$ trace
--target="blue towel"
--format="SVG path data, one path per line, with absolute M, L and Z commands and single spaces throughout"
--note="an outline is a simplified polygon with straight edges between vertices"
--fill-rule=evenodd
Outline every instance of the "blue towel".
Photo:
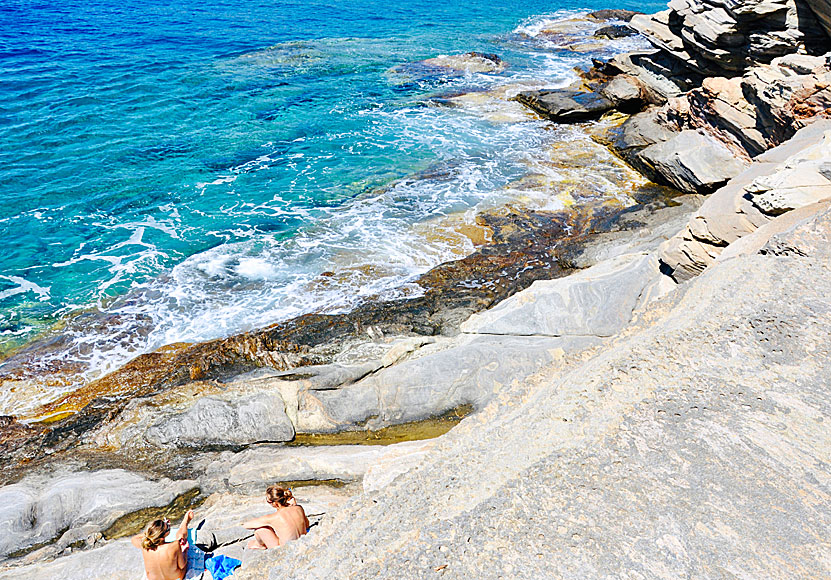
M 214 579 L 215 580 L 222 580 L 227 577 L 232 575 L 234 570 L 242 564 L 241 560 L 222 555 L 217 555 L 206 560 L 205 561 L 205 568 L 210 571 Z

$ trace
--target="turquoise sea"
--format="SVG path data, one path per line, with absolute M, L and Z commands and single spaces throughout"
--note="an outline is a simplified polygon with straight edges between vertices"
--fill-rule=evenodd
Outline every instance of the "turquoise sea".
M 63 334 L 71 345 L 53 356 L 74 357 L 98 372 L 165 343 L 210 339 L 313 311 L 343 311 L 367 295 L 396 296 L 420 291 L 407 282 L 436 264 L 471 251 L 469 239 L 424 234 L 440 218 L 470 212 L 502 195 L 511 182 L 526 173 L 535 151 L 554 138 L 543 122 L 504 123 L 469 109 L 442 105 L 443 96 L 507 85 L 556 86 L 573 81 L 572 67 L 589 59 L 537 34 L 548 23 L 597 8 L 660 9 L 659 2 L 496 1 L 262 0 L 50 0 L 3 0 L 0 9 L 0 234 L 7 244 L 0 254 L 0 347 L 5 353 L 44 336 Z M 508 65 L 503 72 L 445 74 L 411 64 L 427 58 L 472 51 L 498 54 Z

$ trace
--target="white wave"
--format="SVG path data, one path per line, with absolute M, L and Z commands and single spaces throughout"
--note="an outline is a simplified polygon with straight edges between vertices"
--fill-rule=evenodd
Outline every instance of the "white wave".
M 588 10 L 560 10 L 555 12 L 547 14 L 529 17 L 512 31 L 515 34 L 536 38 L 544 31 L 567 20 L 573 19 L 588 14 Z
M 30 292 L 34 293 L 38 301 L 47 301 L 50 297 L 51 286 L 43 287 L 35 283 L 18 276 L 6 276 L 0 275 L 0 277 L 17 285 L 16 287 L 0 291 L 0 300 L 13 296 Z

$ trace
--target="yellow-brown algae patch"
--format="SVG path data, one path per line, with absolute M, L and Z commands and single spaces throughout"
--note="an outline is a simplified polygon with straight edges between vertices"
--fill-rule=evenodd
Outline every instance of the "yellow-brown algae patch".
M 197 487 L 175 498 L 171 503 L 166 506 L 144 508 L 127 514 L 119 518 L 102 533 L 105 539 L 112 540 L 135 535 L 141 532 L 148 523 L 156 519 L 168 518 L 172 523 L 182 519 L 187 511 L 199 507 L 206 499 Z
M 487 227 L 477 223 L 472 212 L 466 212 L 462 214 L 452 214 L 420 223 L 414 226 L 415 233 L 431 245 L 440 244 L 444 247 L 452 249 L 454 254 L 461 257 L 467 254 L 471 246 L 480 246 L 491 242 L 493 232 Z
M 289 445 L 294 446 L 365 445 L 388 445 L 408 441 L 426 440 L 438 437 L 446 433 L 473 411 L 472 405 L 462 405 L 440 416 L 423 420 L 393 425 L 376 430 L 346 431 L 335 433 L 307 434 L 299 433 Z
M 23 415 L 19 419 L 28 422 L 55 422 L 57 416 L 64 418 L 79 411 L 96 398 L 103 397 L 124 398 L 140 392 L 143 386 L 152 384 L 158 380 L 160 374 L 166 372 L 167 364 L 192 346 L 187 343 L 175 343 L 161 348 L 154 352 L 139 356 L 117 371 L 89 383 L 53 402 L 43 405 L 31 413 Z
M 540 118 L 537 114 L 512 99 L 521 92 L 526 91 L 543 89 L 544 85 L 533 83 L 514 83 L 500 86 L 490 90 L 469 92 L 447 98 L 446 102 L 476 114 L 493 123 L 513 123 L 524 122 Z

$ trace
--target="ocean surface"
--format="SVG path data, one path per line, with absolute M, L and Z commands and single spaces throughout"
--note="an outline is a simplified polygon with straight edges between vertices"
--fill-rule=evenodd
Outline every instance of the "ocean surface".
M 471 220 L 476 210 L 510 201 L 513 183 L 527 173 L 540 149 L 558 136 L 539 121 L 510 122 L 487 108 L 443 106 L 444 96 L 506 86 L 535 88 L 564 85 L 576 78 L 571 68 L 592 56 L 568 50 L 538 33 L 550 23 L 589 10 L 610 7 L 654 11 L 663 3 L 469 0 L 347 1 L 177 0 L 3 0 L 0 7 L 0 235 L 7 242 L 0 256 L 0 354 L 48 336 L 64 336 L 63 347 L 49 356 L 76 358 L 93 374 L 106 371 L 136 355 L 169 343 L 215 338 L 314 311 L 343 312 L 366 296 L 394 297 L 418 294 L 413 278 L 444 261 L 464 256 L 474 249 L 471 240 L 446 223 Z M 443 72 L 411 65 L 423 59 L 472 51 L 498 54 L 509 66 L 498 73 Z M 614 45 L 621 51 L 639 41 L 629 38 Z

